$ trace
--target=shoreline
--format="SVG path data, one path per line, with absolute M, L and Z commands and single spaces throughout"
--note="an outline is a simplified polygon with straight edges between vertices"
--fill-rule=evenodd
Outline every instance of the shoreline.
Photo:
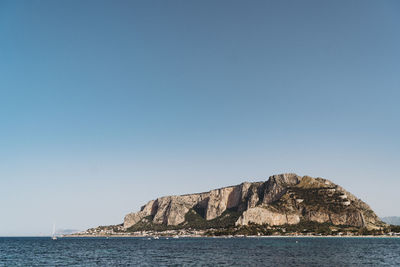
M 382 235 L 353 235 L 355 236 L 347 235 L 269 235 L 261 236 L 255 235 L 243 236 L 239 235 L 235 236 L 216 236 L 194 235 L 161 235 L 163 236 L 157 235 L 75 235 L 63 235 L 59 237 L 64 238 L 78 238 L 82 237 L 87 238 L 87 237 L 100 238 L 113 238 L 117 237 L 126 238 L 136 238 L 165 239 L 170 238 L 174 239 L 183 238 L 220 238 L 224 239 L 231 238 L 400 238 L 400 236 Z

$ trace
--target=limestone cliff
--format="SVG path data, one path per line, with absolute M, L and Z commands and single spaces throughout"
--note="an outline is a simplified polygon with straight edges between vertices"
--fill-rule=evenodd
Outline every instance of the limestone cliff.
M 360 227 L 366 227 L 372 229 L 380 227 L 382 223 L 369 206 L 341 187 L 324 178 L 314 178 L 306 176 L 301 177 L 295 174 L 272 175 L 266 182 L 245 182 L 239 185 L 222 188 L 203 193 L 162 197 L 149 202 L 138 212 L 125 215 L 123 227 L 126 229 L 140 225 L 188 226 L 197 227 L 194 221 L 203 223 L 203 225 L 211 227 L 216 223 L 222 224 L 228 220 L 234 219 L 234 224 L 238 226 L 252 224 L 267 224 L 271 226 L 289 224 L 296 224 L 302 221 L 310 221 L 322 223 L 328 222 L 334 225 L 344 225 Z

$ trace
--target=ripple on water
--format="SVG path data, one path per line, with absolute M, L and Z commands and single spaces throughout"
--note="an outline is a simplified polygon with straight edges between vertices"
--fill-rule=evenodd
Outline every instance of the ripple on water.
M 267 265 L 280 266 L 343 266 L 368 264 L 374 266 L 380 265 L 395 266 L 400 266 L 400 239 L 394 238 L 253 238 L 191 238 L 148 240 L 144 238 L 113 238 L 109 239 L 95 238 L 61 238 L 56 241 L 46 238 L 0 238 L 0 266 L 20 265 L 25 266 L 89 266 L 122 265 L 186 265 L 251 266 L 263 266 Z

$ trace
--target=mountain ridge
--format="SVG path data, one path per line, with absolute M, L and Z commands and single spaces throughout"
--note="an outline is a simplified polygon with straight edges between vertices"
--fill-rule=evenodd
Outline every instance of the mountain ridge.
M 388 217 L 383 217 L 380 219 L 384 222 L 388 224 L 400 226 L 400 216 L 386 216 Z
M 293 173 L 271 175 L 267 181 L 253 182 L 244 182 L 238 185 L 224 187 L 200 193 L 168 196 L 161 197 L 150 201 L 145 205 L 141 207 L 140 211 L 127 214 L 124 219 L 123 226 L 124 230 L 144 230 L 156 228 L 162 226 L 169 227 L 196 228 L 199 224 L 213 228 L 215 222 L 223 221 L 222 215 L 230 217 L 229 223 L 221 227 L 244 226 L 252 224 L 275 226 L 280 225 L 294 225 L 304 221 L 320 223 L 329 223 L 333 225 L 345 225 L 357 227 L 364 227 L 370 229 L 378 229 L 384 225 L 368 205 L 340 186 L 324 178 L 314 178 L 307 176 L 299 176 Z M 193 223 L 194 217 L 197 224 Z

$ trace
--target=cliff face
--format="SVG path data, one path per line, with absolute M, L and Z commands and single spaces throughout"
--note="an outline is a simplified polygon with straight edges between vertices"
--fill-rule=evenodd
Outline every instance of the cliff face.
M 347 225 L 359 227 L 377 228 L 383 224 L 369 206 L 339 186 L 334 184 L 328 180 L 320 178 L 312 178 L 307 176 L 301 177 L 294 174 L 281 174 L 272 176 L 265 182 L 243 183 L 239 185 L 222 188 L 203 193 L 163 197 L 150 201 L 137 212 L 126 215 L 124 219 L 124 229 L 129 228 L 143 222 L 159 225 L 175 226 L 189 224 L 189 217 L 197 216 L 208 222 L 223 219 L 228 211 L 237 214 L 235 218 L 235 225 L 248 225 L 249 223 L 274 225 L 295 224 L 301 221 L 312 221 L 322 223 L 327 222 L 337 225 Z

